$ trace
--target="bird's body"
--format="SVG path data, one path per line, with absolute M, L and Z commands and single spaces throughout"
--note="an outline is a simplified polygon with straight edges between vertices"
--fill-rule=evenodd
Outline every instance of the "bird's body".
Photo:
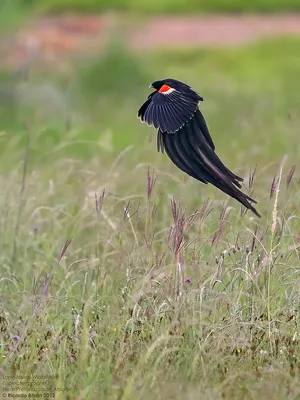
M 154 82 L 149 86 L 157 90 L 149 95 L 147 100 L 142 106 L 138 112 L 138 118 L 143 122 L 158 129 L 157 144 L 158 151 L 165 152 L 177 167 L 192 177 L 206 184 L 210 183 L 238 201 L 253 212 L 259 217 L 261 217 L 251 203 L 257 202 L 239 190 L 243 179 L 233 173 L 224 165 L 215 152 L 215 146 L 204 118 L 198 107 L 199 102 L 204 99 L 187 85 L 174 79 L 167 79 Z

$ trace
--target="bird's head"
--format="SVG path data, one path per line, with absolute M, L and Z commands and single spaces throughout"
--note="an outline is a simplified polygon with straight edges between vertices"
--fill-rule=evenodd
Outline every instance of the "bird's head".
M 167 78 L 162 80 L 155 81 L 148 87 L 151 88 L 156 89 L 157 92 L 163 94 L 169 94 L 175 91 L 177 91 L 183 93 L 191 93 L 191 92 L 195 93 L 191 88 L 190 86 L 182 82 L 175 79 L 169 78 Z M 199 95 L 199 101 L 203 100 Z
M 149 88 L 152 88 L 158 90 L 162 87 L 165 81 L 166 80 L 157 80 L 159 81 L 155 81 L 149 85 Z
M 161 80 L 155 81 L 148 87 L 151 88 L 156 89 L 158 93 L 168 94 L 176 90 L 176 81 L 172 79 L 169 78 Z

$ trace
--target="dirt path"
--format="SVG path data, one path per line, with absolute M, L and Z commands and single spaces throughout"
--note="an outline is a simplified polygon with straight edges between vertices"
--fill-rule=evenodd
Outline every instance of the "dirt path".
M 47 18 L 33 22 L 21 30 L 12 38 L 2 43 L 1 49 L 2 55 L 1 59 L 6 60 L 8 65 L 17 65 L 25 63 L 33 57 L 39 56 L 47 62 L 56 63 L 63 60 L 65 56 L 71 53 L 78 53 L 90 52 L 95 46 L 99 47 L 99 43 L 103 45 L 111 33 L 121 32 L 130 45 L 135 50 L 140 51 L 164 46 L 168 47 L 180 45 L 195 46 L 220 46 L 241 45 L 268 36 L 292 34 L 300 36 L 300 14 L 281 15 L 200 15 L 196 17 L 157 17 L 149 20 L 142 25 L 122 28 L 117 18 L 111 15 L 77 16 L 68 16 Z
M 215 15 L 202 16 L 186 18 L 182 17 L 178 18 L 174 17 L 170 18 L 164 17 L 156 18 L 147 25 L 134 33 L 131 38 L 131 42 L 134 48 L 140 49 L 145 48 L 153 48 L 161 46 L 187 45 L 206 46 L 221 46 L 243 44 L 268 36 L 291 34 L 300 35 L 300 15 L 259 16 Z

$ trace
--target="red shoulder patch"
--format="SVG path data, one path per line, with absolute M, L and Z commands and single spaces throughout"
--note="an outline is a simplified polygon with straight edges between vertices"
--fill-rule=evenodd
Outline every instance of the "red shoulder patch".
M 168 91 L 173 88 L 171 88 L 171 87 L 165 84 L 158 90 L 159 93 L 163 93 Z

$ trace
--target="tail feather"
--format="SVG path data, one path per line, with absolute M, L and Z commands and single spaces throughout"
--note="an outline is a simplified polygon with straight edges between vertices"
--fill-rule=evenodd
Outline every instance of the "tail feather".
M 243 182 L 243 178 L 242 178 L 235 174 L 227 168 L 219 158 L 212 147 L 211 147 L 209 143 L 206 139 L 207 134 L 204 136 L 203 127 L 203 122 L 201 122 L 201 118 L 198 114 L 199 109 L 197 111 L 194 118 L 190 121 L 190 125 L 189 134 L 191 139 L 193 139 L 193 145 L 204 150 L 208 156 L 214 159 L 214 163 L 220 170 L 220 171 L 229 176 L 230 176 L 234 184 L 240 188 L 242 187 L 239 182 Z M 203 121 L 204 119 L 202 115 Z
M 178 132 L 172 134 L 158 130 L 158 150 L 164 151 L 165 150 L 168 156 L 178 168 L 194 178 L 204 183 L 210 183 L 239 202 L 259 217 L 261 217 L 251 203 L 256 203 L 255 200 L 248 196 L 240 190 L 241 186 L 243 179 L 230 171 L 222 162 L 216 154 L 211 145 L 203 134 L 198 123 L 197 118 L 193 118 L 181 128 Z

